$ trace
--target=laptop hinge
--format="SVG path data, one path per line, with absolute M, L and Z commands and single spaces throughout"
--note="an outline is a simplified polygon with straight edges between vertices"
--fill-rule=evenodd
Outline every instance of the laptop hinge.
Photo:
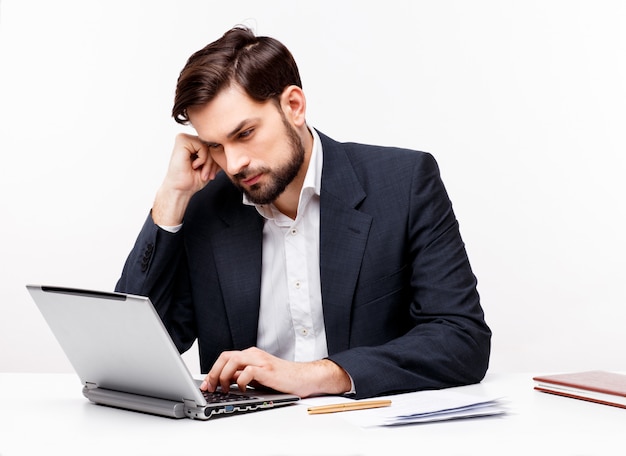
M 195 401 L 194 400 L 184 399 L 183 400 L 184 404 L 186 408 L 193 409 L 197 408 L 197 405 Z
M 205 413 L 204 407 L 198 407 L 197 403 L 193 400 L 183 399 L 184 407 L 184 412 L 187 417 L 194 419 L 200 419 L 204 420 L 209 418 Z
M 88 389 L 93 389 L 97 388 L 97 385 L 95 383 L 89 382 L 85 382 L 85 384 L 84 386 Z

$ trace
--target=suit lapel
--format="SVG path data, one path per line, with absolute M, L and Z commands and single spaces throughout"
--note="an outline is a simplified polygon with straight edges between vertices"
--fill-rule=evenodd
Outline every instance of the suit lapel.
M 323 307 L 329 353 L 332 354 L 349 348 L 350 333 L 345 329 L 350 327 L 352 303 L 372 220 L 371 216 L 355 209 L 367 197 L 355 174 L 352 166 L 340 144 L 321 134 L 324 153 L 322 183 L 320 202 L 320 269 Z
M 260 288 L 262 257 L 262 240 L 263 220 L 254 207 L 246 206 L 240 203 L 229 207 L 223 215 L 225 225 L 224 229 L 214 234 L 212 240 L 219 280 L 234 344 L 239 347 L 248 347 L 256 345 L 260 299 Z

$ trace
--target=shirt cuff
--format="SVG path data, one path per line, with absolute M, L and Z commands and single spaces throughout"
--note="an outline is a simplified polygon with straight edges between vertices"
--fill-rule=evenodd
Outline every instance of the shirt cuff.
M 351 383 L 351 387 L 350 391 L 343 394 L 345 396 L 352 396 L 356 394 L 356 391 L 354 382 L 350 374 L 348 374 Z
M 182 224 L 178 224 L 180 225 L 171 226 L 163 225 L 156 225 L 160 228 L 164 230 L 173 234 L 177 233 L 182 227 Z

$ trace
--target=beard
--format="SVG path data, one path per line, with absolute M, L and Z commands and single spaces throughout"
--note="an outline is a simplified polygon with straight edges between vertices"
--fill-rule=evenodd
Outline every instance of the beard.
M 294 128 L 289 124 L 283 114 L 283 124 L 287 138 L 289 151 L 289 156 L 287 161 L 276 169 L 272 169 L 265 167 L 252 170 L 246 169 L 234 175 L 232 179 L 233 183 L 243 192 L 252 203 L 259 205 L 265 205 L 274 202 L 284 191 L 289 184 L 294 180 L 304 163 L 305 153 L 304 147 L 301 139 Z M 246 179 L 249 176 L 255 175 L 263 172 L 269 181 L 262 185 L 258 183 L 252 185 L 248 188 L 244 188 L 239 182 Z

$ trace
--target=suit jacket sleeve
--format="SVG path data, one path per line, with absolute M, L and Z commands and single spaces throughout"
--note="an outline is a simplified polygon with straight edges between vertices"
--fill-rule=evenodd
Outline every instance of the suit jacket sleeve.
M 471 269 L 452 206 L 440 177 L 438 166 L 430 154 L 411 151 L 412 157 L 403 167 L 394 166 L 388 182 L 384 182 L 384 162 L 374 171 L 363 171 L 355 164 L 367 196 L 357 209 L 372 216 L 372 222 L 353 300 L 349 328 L 349 348 L 330 354 L 329 358 L 344 368 L 352 377 L 358 398 L 403 391 L 431 389 L 474 383 L 482 379 L 488 367 L 491 331 L 485 322 L 476 286 L 477 282 Z M 385 162 L 396 160 L 386 155 Z M 399 152 L 400 161 L 406 156 Z
M 179 233 L 171 233 L 162 229 L 154 224 L 149 214 L 126 261 L 121 276 L 116 285 L 115 291 L 149 297 L 178 349 L 182 353 L 190 348 L 197 336 L 194 330 L 196 328 L 195 317 L 188 285 L 189 281 L 183 245 L 183 227 Z

